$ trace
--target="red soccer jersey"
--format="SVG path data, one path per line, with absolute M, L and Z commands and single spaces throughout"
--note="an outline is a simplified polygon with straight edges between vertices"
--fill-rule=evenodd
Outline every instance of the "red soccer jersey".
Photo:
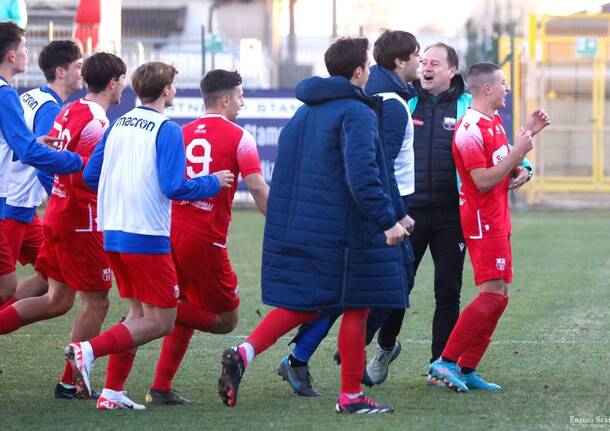
M 231 188 L 223 188 L 219 194 L 210 199 L 195 202 L 181 201 L 174 202 L 172 210 L 172 229 L 192 232 L 220 245 L 226 244 L 231 218 L 231 208 L 237 185 L 238 173 L 244 178 L 253 173 L 261 173 L 260 163 L 255 141 L 250 133 L 220 115 L 204 115 L 204 116 L 184 126 L 183 132 L 187 163 L 186 168 L 186 178 L 192 178 L 227 169 L 235 175 L 236 180 Z
M 54 181 L 52 192 L 44 217 L 44 223 L 48 225 L 78 231 L 97 231 L 96 221 L 97 205 L 97 194 L 86 186 L 83 181 L 81 171 L 67 175 L 56 175 Z M 64 149 L 78 153 L 83 159 L 84 164 L 89 159 L 97 143 L 101 140 L 108 125 L 108 121 L 105 110 L 97 103 L 79 99 L 64 108 L 57 117 L 50 135 L 62 139 L 57 145 Z
M 454 136 L 452 150 L 457 170 L 462 183 L 460 190 L 460 214 L 463 233 L 466 239 L 478 239 L 510 235 L 511 227 L 508 199 L 509 175 L 487 192 L 480 192 L 476 186 L 470 174 L 471 170 L 478 168 L 491 168 L 501 162 L 509 153 L 509 146 L 501 118 L 496 113 L 492 119 L 473 109 L 468 109 L 466 113 L 458 123 Z

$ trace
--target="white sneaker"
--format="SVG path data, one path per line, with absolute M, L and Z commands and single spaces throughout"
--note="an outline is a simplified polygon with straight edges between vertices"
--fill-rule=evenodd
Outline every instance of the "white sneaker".
M 378 385 L 383 383 L 387 379 L 389 372 L 389 364 L 397 358 L 401 351 L 401 345 L 397 340 L 392 350 L 390 351 L 383 350 L 380 346 L 377 346 L 374 357 L 368 364 L 366 368 L 366 372 L 373 384 Z
M 141 404 L 137 404 L 128 398 L 123 391 L 116 391 L 104 388 L 100 396 L 97 401 L 97 409 L 115 410 L 120 409 L 145 410 L 145 406 Z
M 64 350 L 64 354 L 67 361 L 71 364 L 73 371 L 73 377 L 77 392 L 82 398 L 89 399 L 91 395 L 90 374 L 93 369 L 93 364 L 94 358 L 92 349 L 89 342 L 76 342 L 68 345 Z

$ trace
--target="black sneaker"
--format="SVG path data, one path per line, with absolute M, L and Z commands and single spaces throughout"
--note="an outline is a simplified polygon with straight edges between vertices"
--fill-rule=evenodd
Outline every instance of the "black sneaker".
M 221 362 L 222 370 L 218 382 L 218 392 L 223 403 L 229 407 L 234 407 L 236 403 L 238 389 L 245 370 L 245 362 L 240 353 L 238 348 L 229 348 L 224 351 L 222 355 Z
M 78 394 L 75 387 L 70 388 L 66 388 L 66 387 L 59 383 L 55 386 L 54 394 L 55 398 L 60 399 L 76 399 L 74 400 L 88 399 L 97 400 L 101 394 L 92 389 L 90 398 L 86 398 Z
M 355 399 L 351 399 L 346 396 L 341 394 L 336 405 L 336 410 L 338 413 L 353 414 L 370 414 L 391 413 L 395 410 L 389 404 L 379 404 L 374 401 L 363 394 L 359 397 Z
M 277 369 L 278 375 L 283 376 L 283 380 L 287 381 L 292 388 L 299 396 L 310 397 L 319 397 L 320 393 L 313 388 L 311 382 L 312 378 L 308 366 L 292 367 L 289 363 L 288 358 L 284 358 Z
M 167 391 L 168 392 L 155 390 L 151 388 L 146 395 L 145 400 L 147 404 L 164 405 L 188 405 L 192 403 L 191 401 L 183 397 L 173 390 Z

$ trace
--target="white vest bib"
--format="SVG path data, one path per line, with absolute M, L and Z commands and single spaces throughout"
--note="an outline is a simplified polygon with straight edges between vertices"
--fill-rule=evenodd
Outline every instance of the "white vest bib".
M 161 192 L 156 164 L 157 140 L 160 127 L 168 118 L 157 112 L 141 108 L 135 108 L 121 117 L 115 122 L 106 139 L 98 192 L 98 225 L 101 230 L 112 230 L 144 235 L 169 236 L 171 211 L 171 201 Z
M 17 207 L 31 208 L 36 207 L 41 204 L 45 191 L 36 175 L 36 169 L 19 161 L 15 161 L 10 163 L 9 178 L 9 186 L 7 200 L 7 204 Z M 34 121 L 37 113 L 44 104 L 49 103 L 57 103 L 56 99 L 50 94 L 38 89 L 34 89 L 21 95 L 20 99 L 24 112 L 25 121 L 30 130 L 34 131 Z
M 413 147 L 414 133 L 414 129 L 410 111 L 407 104 L 404 99 L 400 97 L 397 93 L 391 92 L 377 94 L 385 101 L 392 99 L 399 101 L 405 109 L 408 119 L 404 139 L 399 153 L 395 161 L 394 170 L 399 192 L 401 196 L 406 196 L 414 193 L 414 152 Z
M 8 190 L 9 168 L 12 159 L 13 153 L 11 148 L 6 141 L 0 129 L 0 198 L 4 198 L 7 197 Z M 0 80 L 0 88 L 7 85 L 4 81 Z

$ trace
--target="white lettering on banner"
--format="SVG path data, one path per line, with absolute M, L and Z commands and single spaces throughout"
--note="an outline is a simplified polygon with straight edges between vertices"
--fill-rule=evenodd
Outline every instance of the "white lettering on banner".
M 202 97 L 175 97 L 172 106 L 166 109 L 163 114 L 170 118 L 198 118 L 203 114 L 204 108 Z
M 290 119 L 302 104 L 295 98 L 282 98 L 252 97 L 245 99 L 245 105 L 241 110 L 239 114 L 239 119 Z M 173 106 L 166 109 L 164 113 L 170 118 L 197 118 L 201 116 L 204 110 L 203 100 L 199 97 L 174 97 Z
M 247 123 L 242 126 L 254 137 L 258 147 L 269 146 L 277 146 L 280 133 L 283 127 L 277 126 L 262 126 L 255 124 L 251 123 Z
M 261 160 L 260 163 L 262 174 L 266 182 L 269 183 L 271 182 L 274 167 L 275 163 L 274 161 L 266 160 Z

